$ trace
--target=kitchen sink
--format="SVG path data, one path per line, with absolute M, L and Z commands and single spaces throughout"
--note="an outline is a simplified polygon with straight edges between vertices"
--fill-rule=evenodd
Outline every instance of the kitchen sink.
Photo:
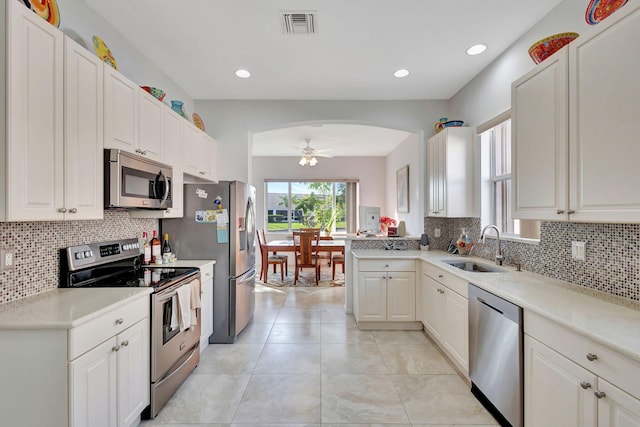
M 475 261 L 448 260 L 443 260 L 442 262 L 465 271 L 481 273 L 506 273 L 507 270 L 488 264 L 475 262 Z

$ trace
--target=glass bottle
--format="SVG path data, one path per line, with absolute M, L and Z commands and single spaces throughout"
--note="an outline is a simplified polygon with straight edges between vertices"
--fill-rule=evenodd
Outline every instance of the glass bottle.
M 144 265 L 149 265 L 151 262 L 151 247 L 150 242 L 148 238 L 147 232 L 143 232 L 143 260 L 142 260 Z
M 162 264 L 162 260 L 161 245 L 160 240 L 157 236 L 157 231 L 153 229 L 153 237 L 151 241 L 151 263 L 156 264 Z
M 469 232 L 468 228 L 465 227 L 461 228 L 461 233 L 459 237 L 456 242 L 456 245 L 458 249 L 458 253 L 463 256 L 468 256 L 472 248 L 474 243 L 471 238 Z

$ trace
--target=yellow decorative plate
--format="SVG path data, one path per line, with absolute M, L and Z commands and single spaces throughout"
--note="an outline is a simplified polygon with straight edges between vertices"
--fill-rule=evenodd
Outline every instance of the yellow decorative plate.
M 95 34 L 92 39 L 93 45 L 97 55 L 100 58 L 105 62 L 112 67 L 117 70 L 118 68 L 117 63 L 112 53 L 108 47 L 100 37 Z
M 200 129 L 200 130 L 205 131 L 205 127 L 204 123 L 202 119 L 197 113 L 193 113 L 192 116 L 194 125 Z

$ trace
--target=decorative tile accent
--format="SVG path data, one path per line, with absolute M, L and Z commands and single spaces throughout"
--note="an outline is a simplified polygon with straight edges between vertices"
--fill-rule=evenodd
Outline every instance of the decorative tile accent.
M 541 239 L 538 245 L 507 241 L 501 241 L 505 264 L 510 265 L 521 263 L 523 269 L 575 284 L 584 289 L 602 292 L 612 296 L 614 302 L 618 299 L 635 302 L 640 302 L 640 224 L 599 224 L 552 222 L 541 222 Z M 449 239 L 457 239 L 461 227 L 470 227 L 472 236 L 480 236 L 480 220 L 476 218 L 461 218 L 451 219 L 426 217 L 425 222 L 425 229 L 430 238 L 431 248 L 446 250 Z M 496 239 L 487 239 L 485 244 L 476 242 L 472 255 L 490 260 L 494 260 Z M 571 241 L 581 241 L 586 243 L 586 261 L 576 261 L 571 258 Z M 441 238 L 432 238 L 434 228 L 441 228 Z
M 357 239 L 351 240 L 351 249 L 391 249 L 395 248 L 395 250 L 419 250 L 419 239 L 395 238 L 391 239 L 379 238 L 373 238 L 369 239 Z
M 75 245 L 91 242 L 140 237 L 143 231 L 151 232 L 158 229 L 158 221 L 154 219 L 132 219 L 127 212 L 106 210 L 103 220 L 87 221 L 23 222 L 0 223 L 0 246 L 15 249 L 15 269 L 0 273 L 0 303 L 11 301 L 58 287 L 59 277 L 60 249 Z

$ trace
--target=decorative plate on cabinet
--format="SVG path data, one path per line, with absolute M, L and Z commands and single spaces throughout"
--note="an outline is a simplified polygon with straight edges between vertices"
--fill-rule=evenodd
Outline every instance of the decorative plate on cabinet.
M 595 25 L 602 21 L 618 9 L 625 5 L 628 0 L 591 0 L 585 12 L 585 19 L 588 24 Z
M 60 23 L 60 16 L 58 6 L 56 0 L 23 0 L 24 4 L 38 15 L 54 26 L 59 27 Z
M 113 68 L 117 70 L 118 68 L 117 63 L 112 53 L 104 41 L 98 36 L 94 35 L 92 39 L 92 42 L 97 55 L 101 59 Z
M 194 125 L 204 132 L 205 131 L 205 127 L 204 123 L 202 119 L 197 113 L 193 113 L 192 116 Z
M 568 32 L 566 33 L 561 33 L 555 34 L 540 40 L 530 46 L 528 50 L 530 56 L 534 62 L 534 63 L 539 64 L 567 44 L 576 39 L 580 34 L 572 32 Z

